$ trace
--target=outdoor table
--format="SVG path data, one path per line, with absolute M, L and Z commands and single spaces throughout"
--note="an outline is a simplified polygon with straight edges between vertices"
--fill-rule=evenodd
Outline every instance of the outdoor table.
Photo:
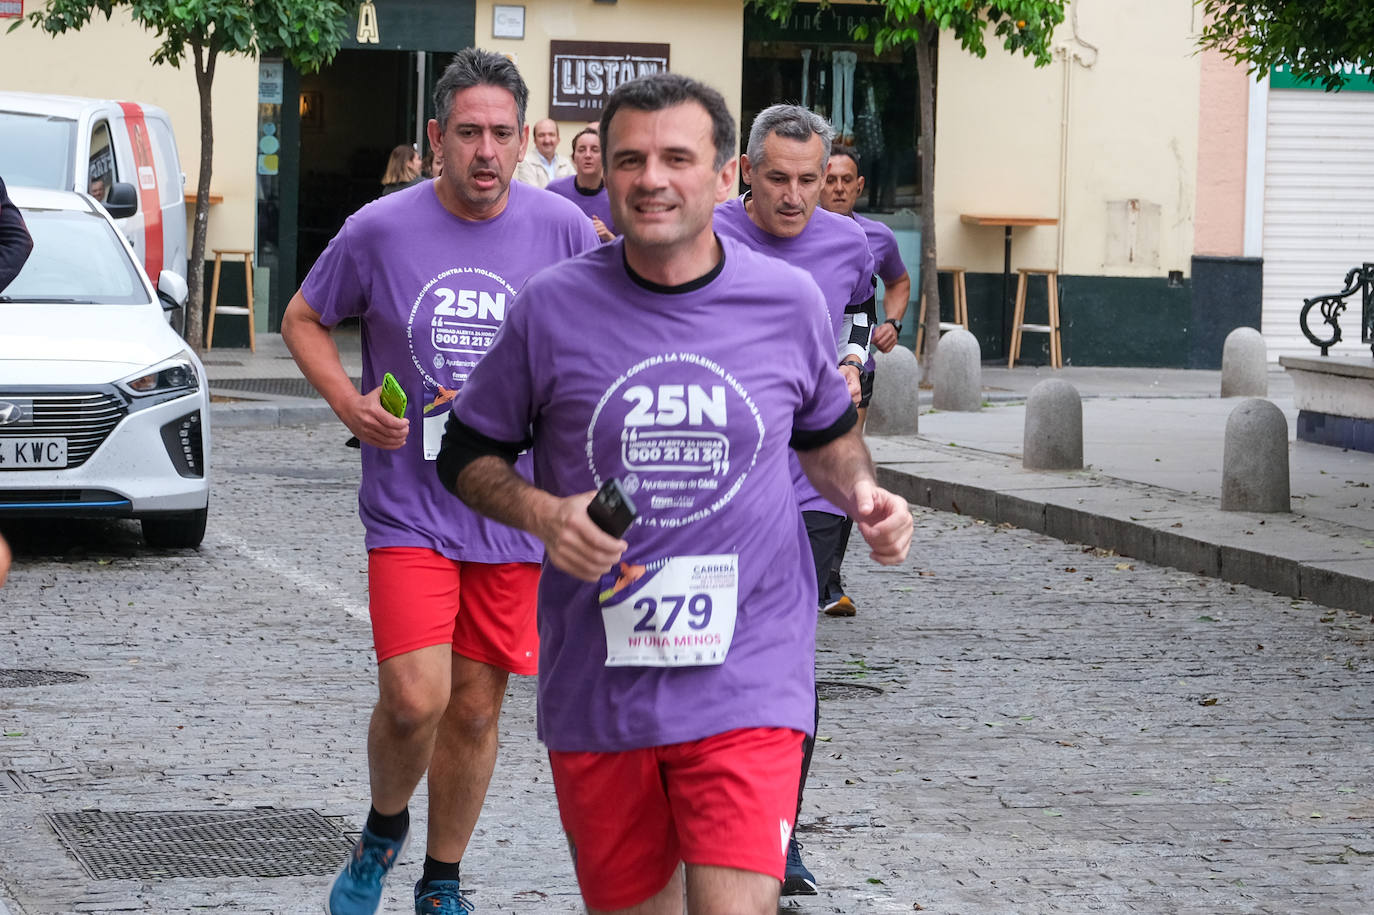
M 1012 233 L 1014 227 L 1044 226 L 1057 225 L 1058 217 L 1015 216 L 974 214 L 960 214 L 961 223 L 978 226 L 1000 226 L 1005 228 L 1004 243 L 1004 265 L 1002 291 L 1003 315 L 1003 332 L 1002 336 L 1004 351 L 999 355 L 1004 356 L 1011 335 L 1010 288 Z

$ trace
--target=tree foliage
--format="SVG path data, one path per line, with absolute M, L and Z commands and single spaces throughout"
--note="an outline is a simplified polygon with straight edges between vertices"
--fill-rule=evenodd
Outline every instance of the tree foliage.
M 124 8 L 135 21 L 156 35 L 160 42 L 150 60 L 177 68 L 188 57 L 194 66 L 200 102 L 200 161 L 196 205 L 188 267 L 187 338 L 196 349 L 200 349 L 205 255 L 213 154 L 211 91 L 218 56 L 222 53 L 255 57 L 265 54 L 279 55 L 303 72 L 313 72 L 331 61 L 347 31 L 346 8 L 340 0 L 48 0 L 26 17 L 30 23 L 54 36 L 85 27 L 97 13 L 109 19 L 116 8 Z
M 980 58 L 985 57 L 989 29 L 1008 52 L 1018 52 L 1033 58 L 1038 66 L 1048 64 L 1052 57 L 1050 44 L 1055 27 L 1064 19 L 1065 0 L 1002 0 L 994 4 L 981 0 L 869 0 L 884 8 L 885 19 L 874 35 L 869 36 L 867 24 L 856 26 L 856 37 L 862 39 L 873 38 L 876 52 L 895 47 L 914 46 L 928 30 L 951 31 L 964 50 Z
M 1055 27 L 1064 20 L 1066 0 L 867 0 L 883 10 L 882 24 L 872 31 L 865 21 L 855 27 L 854 38 L 873 41 L 876 54 L 889 49 L 911 49 L 915 54 L 917 67 L 922 185 L 920 283 L 916 299 L 927 301 L 927 325 L 938 328 L 939 306 L 934 210 L 935 138 L 935 55 L 941 32 L 951 32 L 964 50 L 980 58 L 985 56 L 989 32 L 1011 53 L 1020 53 L 1033 59 L 1036 66 L 1047 65 L 1053 58 L 1052 40 Z M 796 0 L 745 0 L 746 6 L 758 7 L 775 20 L 785 19 L 794 9 Z M 939 338 L 938 330 L 925 334 L 925 353 L 917 356 L 932 357 Z M 822 9 L 831 5 L 829 0 L 819 0 Z
M 1197 0 L 1206 18 L 1199 40 L 1201 48 L 1214 50 L 1264 77 L 1275 65 L 1288 64 L 1297 78 L 1309 78 L 1329 91 L 1341 89 L 1352 71 L 1374 64 L 1374 4 L 1366 0 Z

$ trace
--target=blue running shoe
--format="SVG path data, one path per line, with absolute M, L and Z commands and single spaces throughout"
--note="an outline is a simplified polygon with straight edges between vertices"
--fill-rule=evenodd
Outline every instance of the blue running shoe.
M 365 828 L 346 863 L 332 885 L 326 904 L 327 915 L 374 915 L 380 904 L 384 880 L 396 862 L 407 839 L 391 840 L 374 835 Z
M 789 841 L 785 870 L 785 876 L 781 889 L 781 896 L 817 895 L 817 884 L 814 876 L 804 864 L 801 857 L 801 844 L 793 836 Z
M 475 907 L 462 890 L 458 880 L 433 880 L 426 884 L 418 881 L 415 888 L 415 912 L 419 915 L 457 915 L 474 911 Z

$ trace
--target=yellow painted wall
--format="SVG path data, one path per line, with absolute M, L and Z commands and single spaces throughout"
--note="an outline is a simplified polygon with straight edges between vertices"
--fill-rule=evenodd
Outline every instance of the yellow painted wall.
M 694 0 L 688 3 L 671 0 L 621 0 L 615 3 L 598 3 L 593 0 L 541 0 L 525 3 L 525 39 L 492 39 L 493 12 L 491 0 L 477 0 L 475 39 L 478 46 L 513 55 L 531 91 L 527 119 L 532 124 L 548 115 L 550 93 L 549 44 L 550 40 L 615 41 L 670 44 L 670 70 L 705 82 L 721 92 L 737 120 L 740 116 L 743 28 L 743 3 L 739 0 Z M 560 121 L 560 152 L 568 156 L 571 138 L 586 122 Z
M 1006 53 L 989 33 L 987 58 L 978 59 L 963 51 L 948 34 L 939 50 L 935 201 L 939 261 L 981 272 L 1001 272 L 1003 252 L 1003 230 L 962 225 L 960 213 L 1061 216 L 1061 226 L 1015 229 L 1011 266 L 1054 266 L 1062 254 L 1061 273 L 1109 276 L 1164 276 L 1172 269 L 1190 273 L 1198 160 L 1198 107 L 1201 67 L 1194 45 L 1199 24 L 1192 0 L 1072 0 L 1068 17 L 1055 34 L 1056 62 L 1040 70 L 1023 57 Z M 1110 206 L 1130 199 L 1158 207 L 1157 231 L 1151 240 L 1158 249 L 1157 263 L 1126 262 Z M 1063 212 L 1059 211 L 1061 180 L 1065 181 Z M 1072 53 L 1086 66 L 1068 60 Z
M 55 37 L 25 24 L 10 34 L 0 33 L 0 89 L 108 98 L 149 103 L 164 108 L 171 115 L 187 191 L 195 193 L 199 172 L 200 150 L 199 98 L 192 64 L 184 60 L 180 69 L 152 64 L 150 58 L 158 44 L 154 35 L 133 22 L 126 12 L 118 8 L 109 21 L 97 14 L 82 30 Z M 246 57 L 220 56 L 213 85 L 214 151 L 211 191 L 224 196 L 224 202 L 211 208 L 207 248 L 252 248 L 254 237 L 257 62 Z M 187 205 L 188 249 L 193 207 Z

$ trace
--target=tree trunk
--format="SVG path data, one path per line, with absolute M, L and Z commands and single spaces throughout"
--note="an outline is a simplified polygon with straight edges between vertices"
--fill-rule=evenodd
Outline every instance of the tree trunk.
M 940 307 L 937 271 L 934 186 L 935 182 L 935 57 L 940 31 L 934 22 L 924 20 L 919 23 L 919 39 L 916 45 L 916 59 L 921 129 L 920 134 L 920 164 L 922 195 L 921 218 L 920 281 L 918 303 L 922 297 L 927 302 L 923 353 L 916 353 L 922 364 L 924 377 L 929 377 L 939 339 Z
M 204 270 L 207 240 L 213 155 L 213 138 L 211 94 L 218 44 L 212 37 L 209 48 L 192 44 L 200 107 L 200 160 L 188 274 L 189 295 L 187 304 L 186 337 L 194 351 L 201 352 L 204 344 L 203 314 L 204 310 Z

